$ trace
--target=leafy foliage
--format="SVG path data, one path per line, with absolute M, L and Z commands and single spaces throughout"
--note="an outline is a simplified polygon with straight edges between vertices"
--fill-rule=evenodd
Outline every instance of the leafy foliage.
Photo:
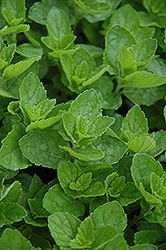
M 14 249 L 27 250 L 66 250 L 70 249 L 113 250 L 145 250 L 166 249 L 166 162 L 165 158 L 166 142 L 166 27 L 166 2 L 162 0 L 103 0 L 61 0 L 30 0 L 1 0 L 0 5 L 0 161 L 0 250 Z

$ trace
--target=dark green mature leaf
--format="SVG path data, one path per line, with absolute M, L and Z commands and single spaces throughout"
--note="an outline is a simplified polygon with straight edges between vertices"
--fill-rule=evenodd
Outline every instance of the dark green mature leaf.
M 0 34 L 2 38 L 3 38 L 8 35 L 12 34 L 16 35 L 14 34 L 18 34 L 20 33 L 29 31 L 30 27 L 29 25 L 25 24 L 20 24 L 16 26 L 12 26 L 10 27 L 6 26 L 2 29 L 0 30 Z
M 117 25 L 113 27 L 108 31 L 105 40 L 106 38 L 106 48 L 104 54 L 104 60 L 105 64 L 107 64 L 111 66 L 111 69 L 109 70 L 111 74 L 118 74 L 118 63 L 117 59 L 119 50 L 121 44 L 127 47 L 127 48 L 133 46 L 131 45 L 135 44 L 135 40 L 131 33 L 126 29 L 118 25 Z
M 158 232 L 153 230 L 154 231 L 146 230 L 148 231 L 143 230 L 139 232 L 136 232 L 134 235 L 134 243 L 137 244 L 146 244 L 146 243 L 150 244 L 154 244 L 156 245 L 160 239 L 160 236 Z
M 91 14 L 104 14 L 110 11 L 110 7 L 108 3 L 106 2 L 101 2 L 98 0 L 93 0 L 89 1 L 85 0 L 75 0 L 75 4 L 79 5 L 77 6 L 79 7 L 83 10 Z
M 64 11 L 68 14 L 68 8 L 65 3 L 64 1 L 54 0 L 43 0 L 39 2 L 35 2 L 34 5 L 31 6 L 29 13 L 29 18 L 38 23 L 44 25 L 46 25 L 47 19 L 48 14 L 52 7 L 54 6 Z
M 39 250 L 42 248 L 36 248 L 31 245 L 30 241 L 27 240 L 19 231 L 8 228 L 3 232 L 1 239 L 0 237 L 0 250 L 16 249 L 21 250 Z M 19 246 L 18 244 L 19 241 Z
M 129 247 L 129 250 L 157 250 L 158 249 L 157 246 L 150 244 L 140 244 L 142 245 L 138 245 Z
M 155 157 L 163 152 L 166 148 L 166 131 L 163 131 L 161 130 L 154 133 L 154 138 L 153 138 L 156 143 L 156 146 L 148 152 L 148 154 L 154 157 Z
M 31 132 L 23 137 L 19 142 L 20 148 L 23 153 L 29 160 L 37 165 L 43 165 L 43 166 L 56 169 L 60 161 L 64 161 L 67 160 L 68 156 L 63 150 L 59 148 L 59 145 L 63 145 L 67 147 L 68 143 L 64 141 L 57 131 L 52 129 L 44 129 L 42 130 L 38 130 L 34 132 Z
M 103 205 L 98 207 L 95 211 L 90 214 L 90 218 L 91 218 L 94 225 L 94 229 L 95 231 L 102 227 L 103 226 L 108 226 L 110 225 L 115 227 L 118 233 L 120 233 L 125 229 L 127 221 L 127 218 L 125 213 L 123 209 L 120 204 L 116 201 L 111 201 L 113 202 L 108 202 Z
M 128 148 L 125 143 L 117 138 L 113 137 L 109 135 L 103 134 L 105 135 L 103 135 L 95 140 L 93 144 L 96 148 L 104 152 L 105 154 L 103 158 L 99 161 L 106 162 L 107 162 L 110 164 L 114 164 L 118 162 L 124 155 L 126 152 Z
M 66 195 L 61 188 L 60 185 L 57 184 L 52 187 L 49 190 L 45 195 L 43 201 L 43 206 L 52 214 L 56 212 L 67 212 L 74 215 L 74 216 L 78 217 L 83 215 L 85 211 L 84 205 L 80 202 Z
M 110 241 L 102 248 L 100 249 L 104 250 L 115 250 L 113 249 L 122 250 L 128 250 L 128 248 L 127 243 L 122 235 L 118 235 L 114 238 L 112 238 L 114 239 Z
M 21 183 L 17 181 L 14 181 L 16 182 L 12 182 L 14 183 L 12 184 L 2 192 L 0 199 L 1 202 L 18 202 L 20 199 L 22 189 L 21 188 Z
M 0 152 L 0 164 L 6 168 L 14 170 L 27 168 L 27 167 L 31 165 L 31 162 L 26 158 L 24 156 L 21 151 L 19 147 L 18 141 L 25 135 L 25 131 L 20 125 L 16 125 L 15 123 L 12 130 L 2 142 L 2 146 Z
M 20 53 L 20 55 L 28 58 L 31 57 L 41 57 L 43 54 L 42 48 L 38 47 L 36 47 L 30 43 L 26 43 L 19 45 L 16 50 L 19 55 Z
M 51 234 L 54 239 L 56 243 L 62 247 L 70 247 L 70 243 L 72 239 L 76 236 L 77 232 L 77 229 L 80 224 L 81 221 L 79 219 L 72 215 L 66 212 L 55 212 L 53 215 L 49 216 L 48 221 L 48 226 L 51 232 Z
M 112 27 L 116 25 L 119 25 L 127 29 L 131 32 L 137 30 L 140 26 L 140 22 L 137 13 L 131 6 L 127 4 L 127 5 L 124 6 L 118 9 L 113 15 L 110 20 L 110 24 L 109 27 Z M 129 19 L 132 18 L 132 22 L 129 22 Z

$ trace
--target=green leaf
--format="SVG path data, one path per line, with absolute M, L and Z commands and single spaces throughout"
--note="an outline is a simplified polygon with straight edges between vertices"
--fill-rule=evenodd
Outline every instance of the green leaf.
M 6 68 L 5 69 L 3 72 L 2 78 L 3 76 L 4 80 L 7 80 L 11 78 L 15 77 L 19 75 L 29 68 L 34 62 L 40 59 L 39 57 L 32 57 L 32 58 L 22 61 L 19 62 L 15 64 L 12 64 Z
M 70 245 L 72 248 L 81 249 L 86 248 L 90 248 L 94 239 L 94 236 L 93 225 L 92 221 L 90 217 L 88 217 L 83 221 L 81 222 L 79 227 L 78 228 L 78 233 L 77 233 L 75 238 L 71 240 Z
M 143 185 L 141 182 L 139 186 L 140 191 L 144 197 L 147 202 L 154 206 L 155 206 L 158 211 L 161 211 L 161 208 L 163 204 L 162 201 L 155 196 L 145 190 Z
M 165 220 L 166 213 L 165 209 L 163 209 L 160 211 L 156 210 L 152 211 L 154 212 L 150 211 L 145 214 L 145 219 L 149 221 L 147 222 L 153 223 L 157 223 L 161 225 L 165 228 L 166 228 L 166 218 Z
M 157 250 L 158 249 L 157 246 L 150 244 L 140 244 L 142 245 L 138 245 L 129 247 L 129 250 Z
M 2 167 L 0 167 L 0 197 L 1 199 L 1 194 L 4 188 L 4 187 L 3 183 L 6 176 L 8 175 L 8 171 Z
M 35 248 L 31 245 L 30 241 L 27 240 L 19 231 L 8 228 L 6 229 L 5 229 L 3 233 L 1 238 L 0 239 L 0 250 L 16 249 L 29 250 L 40 250 L 40 248 Z M 19 241 L 19 245 L 18 247 L 18 243 Z
M 153 172 L 152 171 L 150 178 L 150 185 L 152 192 L 152 194 L 156 196 L 157 198 L 161 199 L 161 200 L 166 198 L 166 193 L 165 186 L 163 182 L 162 178 L 161 178 L 156 174 Z
M 166 89 L 166 84 L 156 87 L 143 88 L 139 87 L 125 87 L 123 91 L 123 94 L 134 103 L 139 105 L 143 105 L 150 106 L 156 102 L 164 97 Z
M 78 219 L 74 216 L 66 212 L 55 212 L 54 214 L 48 217 L 48 226 L 52 236 L 57 244 L 61 246 L 62 247 L 70 247 L 70 243 L 72 239 L 74 239 L 77 233 L 77 228 L 78 228 L 80 224 L 80 220 Z
M 107 32 L 105 39 L 105 43 L 106 48 L 104 54 L 104 60 L 105 64 L 109 64 L 111 67 L 110 73 L 113 74 L 118 74 L 118 54 L 120 47 L 121 44 L 127 47 L 127 48 L 133 46 L 131 45 L 135 44 L 135 40 L 131 33 L 126 29 L 118 25 L 117 25 L 113 27 Z
M 8 63 L 6 64 L 10 64 L 12 59 L 13 59 L 15 51 L 16 51 L 16 46 L 15 44 L 11 44 L 9 45 L 4 47 L 0 54 L 0 57 L 6 62 Z
M 51 117 L 46 119 L 42 119 L 39 121 L 32 122 L 27 126 L 26 131 L 26 132 L 31 131 L 33 131 L 37 129 L 45 129 L 49 127 L 50 126 L 51 126 L 59 121 L 62 118 L 59 116 L 55 117 L 57 116 L 53 117 Z
M 2 202 L 18 202 L 20 199 L 22 189 L 21 188 L 21 183 L 17 181 L 14 182 L 7 188 L 2 192 L 0 200 Z
M 29 25 L 25 24 L 21 24 L 17 26 L 12 26 L 10 27 L 6 26 L 2 29 L 0 31 L 0 36 L 3 38 L 8 35 L 12 34 L 14 35 L 20 33 L 29 31 L 30 27 Z
M 93 143 L 94 146 L 98 149 L 105 153 L 105 155 L 100 161 L 104 162 L 108 162 L 110 164 L 114 164 L 118 162 L 123 156 L 127 150 L 128 149 L 124 142 L 120 140 L 117 138 L 113 137 L 109 135 L 103 134 L 105 135 L 103 135 L 95 140 Z
M 26 215 L 27 214 L 25 209 L 21 206 L 15 203 L 11 202 L 3 202 L 5 203 L 0 203 L 0 224 L 1 226 L 5 225 L 12 224 L 15 222 L 18 222 L 22 220 Z M 0 246 L 1 248 L 1 244 Z
M 67 212 L 77 217 L 85 215 L 84 214 L 85 210 L 84 205 L 80 202 L 66 195 L 61 188 L 60 185 L 57 184 L 52 187 L 49 190 L 45 195 L 43 200 L 43 204 L 44 208 L 52 214 L 53 214 L 56 212 Z
M 0 71 L 2 71 L 6 66 L 6 62 L 4 60 L 0 58 Z
M 150 192 L 150 176 L 152 172 L 153 172 L 160 176 L 163 174 L 163 169 L 161 164 L 152 157 L 142 153 L 139 153 L 134 155 L 131 168 L 131 173 L 135 183 L 136 183 L 136 186 L 139 187 L 139 184 L 142 183 L 146 190 Z
M 105 186 L 109 195 L 112 197 L 118 197 L 125 187 L 125 177 L 123 176 L 118 177 L 120 176 L 115 172 L 111 173 L 113 174 L 108 175 L 105 181 Z
M 103 158 L 104 154 L 103 151 L 100 150 L 91 145 L 87 145 L 89 146 L 83 146 L 79 148 L 74 151 L 74 150 L 66 146 L 60 146 L 60 148 L 61 148 L 68 152 L 73 156 L 83 161 L 90 161 L 97 160 Z
M 2 141 L 2 146 L 0 152 L 0 164 L 6 168 L 13 170 L 22 169 L 24 169 L 31 165 L 31 164 L 27 158 L 25 158 L 21 151 L 19 147 L 18 141 L 25 135 L 25 132 L 23 128 L 19 125 L 14 124 L 12 131 L 8 133 L 7 137 Z
M 120 8 L 115 12 L 111 18 L 109 27 L 112 27 L 116 25 L 119 25 L 125 28 L 131 32 L 137 30 L 140 26 L 140 22 L 137 13 L 130 5 L 126 4 L 126 5 Z M 129 20 L 133 20 L 131 21 L 129 23 Z
M 108 225 L 110 226 L 106 225 L 108 226 L 104 226 L 98 229 L 95 234 L 95 240 L 92 245 L 92 249 L 101 249 L 99 248 L 104 247 L 104 250 L 108 242 L 112 241 L 115 237 L 117 235 L 117 231 L 116 231 L 115 227 Z
M 144 71 L 137 71 L 127 76 L 124 80 L 124 88 L 125 86 L 136 87 L 143 87 L 143 88 L 159 86 L 165 84 L 166 82 L 166 77 L 162 75 L 152 73 Z
M 126 206 L 135 202 L 140 199 L 141 199 L 142 196 L 140 192 L 136 187 L 134 183 L 135 182 L 127 182 L 123 190 L 120 194 L 121 195 L 116 198 L 116 199 L 121 205 L 122 206 Z
M 38 47 L 36 47 L 30 43 L 24 43 L 20 45 L 19 45 L 16 50 L 18 54 L 27 58 L 34 57 L 34 56 L 37 57 L 41 57 L 43 54 L 42 48 Z
M 103 226 L 107 226 L 112 225 L 110 226 L 114 226 L 118 233 L 120 233 L 125 229 L 127 221 L 127 217 L 123 209 L 120 204 L 116 201 L 111 201 L 113 202 L 108 202 L 103 205 L 98 207 L 95 211 L 90 214 L 90 218 L 91 218 L 94 225 L 94 230 L 96 231 Z
M 68 17 L 67 16 L 64 11 L 61 10 L 55 7 L 52 7 L 49 13 L 47 18 L 47 22 L 46 26 L 48 31 L 49 36 L 57 40 L 61 41 L 63 37 L 70 34 L 71 33 L 71 29 Z
M 133 31 L 132 34 L 133 34 L 135 39 L 137 43 L 145 39 L 152 38 L 155 32 L 155 29 L 152 27 L 148 28 L 150 27 L 144 27 L 142 28 L 143 27 L 139 28 L 138 29 Z
M 80 94 L 72 103 L 69 109 L 69 110 L 73 115 L 77 117 L 80 115 L 81 115 L 87 120 L 89 120 L 95 116 L 99 116 L 101 115 L 101 111 L 100 102 L 96 92 L 94 89 L 90 89 L 92 90 L 87 90 Z
M 148 154 L 154 157 L 155 157 L 162 153 L 166 148 L 166 131 L 164 131 L 160 130 L 160 131 L 155 132 L 154 137 L 155 138 L 153 138 L 156 143 L 156 146 L 148 152 Z
M 150 39 L 145 39 L 136 44 L 131 47 L 131 51 L 133 51 L 135 56 L 135 61 L 137 62 L 138 70 L 140 67 L 140 69 L 144 68 L 149 64 L 150 60 L 154 57 L 157 47 L 157 41 L 156 39 L 152 39 L 148 38 Z
M 97 14 L 104 14 L 110 11 L 110 7 L 108 3 L 104 2 L 101 2 L 97 0 L 93 0 L 89 1 L 85 0 L 75 0 L 75 4 L 79 6 L 78 7 L 87 12 L 94 15 Z
M 132 107 L 128 112 L 122 123 L 121 131 L 122 133 L 122 137 L 124 137 L 124 139 L 128 141 L 129 140 L 133 140 L 134 138 L 143 134 L 147 134 L 149 129 L 148 128 L 148 124 L 147 120 L 143 111 L 141 111 L 140 107 L 136 105 Z
M 118 235 L 110 241 L 104 246 L 104 250 L 115 250 L 113 249 L 122 250 L 128 250 L 128 248 L 127 243 L 122 235 Z
M 103 186 L 100 182 L 94 182 L 91 178 L 92 174 L 90 173 L 83 173 L 83 172 L 76 164 L 69 162 L 61 163 L 63 162 L 61 162 L 58 167 L 58 178 L 60 182 L 60 184 L 66 194 L 74 198 L 81 197 L 87 197 L 100 196 L 104 194 L 105 190 Z M 89 179 L 84 178 L 89 176 Z M 83 187 L 81 185 L 82 183 Z
M 125 46 L 121 45 L 120 46 L 118 57 L 118 59 L 120 63 L 121 67 L 122 75 L 124 77 L 136 71 L 137 69 L 137 65 L 135 61 L 135 57 L 134 59 L 133 56 L 130 52 Z
M 43 165 L 43 166 L 56 169 L 59 162 L 67 160 L 68 156 L 63 150 L 59 148 L 59 145 L 69 145 L 62 138 L 56 130 L 52 129 L 44 129 L 42 130 L 38 130 L 34 132 L 31 132 L 24 136 L 19 142 L 20 148 L 23 153 L 29 160 L 37 165 Z
M 69 112 L 65 112 L 62 116 L 62 118 L 63 126 L 66 132 L 73 142 L 75 142 L 74 135 L 75 130 L 76 126 L 76 118 L 72 113 L 68 111 Z
M 148 12 L 158 13 L 162 12 L 161 13 L 163 12 L 164 14 L 166 10 L 165 7 L 165 1 L 159 1 L 161 2 L 149 0 L 143 0 L 143 4 L 145 8 L 146 8 Z
M 43 0 L 39 2 L 35 2 L 31 7 L 29 13 L 29 18 L 38 23 L 44 25 L 46 25 L 47 21 L 48 14 L 52 7 L 54 6 L 66 12 L 67 15 L 68 13 L 68 8 L 64 2 L 57 0 Z
M 153 230 L 152 231 L 148 230 L 144 231 L 146 230 L 141 230 L 143 231 L 137 232 L 134 234 L 134 243 L 137 244 L 147 244 L 145 243 L 152 244 L 156 244 L 154 245 L 158 244 L 159 239 L 160 241 L 160 236 L 158 232 Z
M 130 149 L 136 153 L 146 153 L 148 152 L 155 147 L 156 143 L 155 142 L 151 137 L 152 136 L 144 134 L 146 135 L 141 135 L 137 137 L 133 140 L 128 142 L 127 145 Z
M 76 68 L 76 64 L 75 62 L 70 55 L 66 54 L 61 53 L 63 54 L 60 55 L 60 59 L 62 66 L 63 69 L 69 82 L 71 82 L 71 79 L 74 73 Z
M 1 6 L 2 15 L 3 15 L 5 19 L 11 26 L 15 26 L 24 21 L 25 17 L 25 10 L 26 12 L 25 4 L 25 0 L 8 0 L 3 0 Z

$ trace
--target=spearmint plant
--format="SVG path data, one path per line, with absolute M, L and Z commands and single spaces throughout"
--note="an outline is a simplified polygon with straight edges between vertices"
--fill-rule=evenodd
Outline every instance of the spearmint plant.
M 0 0 L 0 151 L 0 250 L 16 249 L 25 250 L 66 250 L 70 249 L 97 250 L 166 250 L 166 162 L 165 158 L 166 140 L 166 4 L 164 0 L 153 1 L 149 0 L 103 0 L 61 0 L 26 1 L 22 0 Z

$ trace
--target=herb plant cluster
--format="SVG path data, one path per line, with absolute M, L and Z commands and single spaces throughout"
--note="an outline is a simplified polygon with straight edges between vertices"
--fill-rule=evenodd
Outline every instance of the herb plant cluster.
M 1 13 L 0 18 L 0 168 L 0 250 L 67 250 L 71 249 L 94 250 L 166 250 L 166 171 L 165 151 L 166 147 L 166 32 L 166 0 L 43 0 L 38 2 L 34 0 L 0 0 Z

